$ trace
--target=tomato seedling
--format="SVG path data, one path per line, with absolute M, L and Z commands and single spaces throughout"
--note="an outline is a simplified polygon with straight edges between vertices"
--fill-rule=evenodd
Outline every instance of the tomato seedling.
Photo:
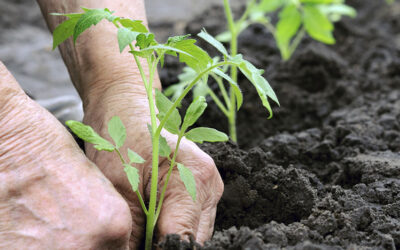
M 74 43 L 84 31 L 104 20 L 111 22 L 117 28 L 117 36 L 120 53 L 128 46 L 139 71 L 146 90 L 151 118 L 151 122 L 148 126 L 152 142 L 152 165 L 150 189 L 150 196 L 148 201 L 144 200 L 138 188 L 140 181 L 138 170 L 131 164 L 142 164 L 146 161 L 130 148 L 124 153 L 121 149 L 126 139 L 126 130 L 120 118 L 116 116 L 111 119 L 108 124 L 108 131 L 113 143 L 103 138 L 90 127 L 77 121 L 67 121 L 67 126 L 79 137 L 85 141 L 94 145 L 97 150 L 115 152 L 118 156 L 133 190 L 137 195 L 146 217 L 146 232 L 145 249 L 151 249 L 154 229 L 161 210 L 169 179 L 173 169 L 176 165 L 181 178 L 191 198 L 196 201 L 196 185 L 194 177 L 189 168 L 176 161 L 180 143 L 183 138 L 199 143 L 223 141 L 229 140 L 227 135 L 214 129 L 201 127 L 190 129 L 203 113 L 207 105 L 205 98 L 201 96 L 195 98 L 187 109 L 183 121 L 178 109 L 184 97 L 200 82 L 207 82 L 209 75 L 218 75 L 228 81 L 235 101 L 234 108 L 239 109 L 242 103 L 242 94 L 236 82 L 224 73 L 224 67 L 229 66 L 237 67 L 254 85 L 264 105 L 270 110 L 268 97 L 277 102 L 275 94 L 267 82 L 262 76 L 263 71 L 258 69 L 240 55 L 230 55 L 222 44 L 211 36 L 204 30 L 197 35 L 215 47 L 223 56 L 223 60 L 219 61 L 214 60 L 203 50 L 195 44 L 196 40 L 188 38 L 188 35 L 171 37 L 164 43 L 157 43 L 154 34 L 150 33 L 140 20 L 134 20 L 115 16 L 109 9 L 92 9 L 82 8 L 84 13 L 62 14 L 54 14 L 68 17 L 68 19 L 59 25 L 53 32 L 53 49 L 72 35 Z M 155 95 L 153 95 L 153 83 L 158 63 L 162 66 L 166 55 L 176 56 L 195 72 L 194 77 L 179 93 L 175 93 L 176 97 L 173 102 L 155 88 Z M 170 164 L 165 183 L 162 189 L 157 203 L 158 172 L 159 158 L 164 157 L 168 159 Z M 177 143 L 174 151 L 172 152 L 166 140 L 160 133 L 164 129 L 177 136 Z M 147 78 L 139 58 L 145 58 L 150 74 Z

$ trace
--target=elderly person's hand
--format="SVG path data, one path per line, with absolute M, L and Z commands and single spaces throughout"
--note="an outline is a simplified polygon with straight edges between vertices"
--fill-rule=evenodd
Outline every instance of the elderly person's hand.
M 127 249 L 132 224 L 130 212 L 126 202 L 94 164 L 88 160 L 65 128 L 49 113 L 29 98 L 0 61 L 0 249 Z
M 144 199 L 148 199 L 149 194 L 151 170 L 151 142 L 147 126 L 150 121 L 147 100 L 140 74 L 134 62 L 132 55 L 125 51 L 120 55 L 116 37 L 116 29 L 111 23 L 101 22 L 81 35 L 74 46 L 71 38 L 60 46 L 60 50 L 69 71 L 74 84 L 82 99 L 85 113 L 84 123 L 90 125 L 102 136 L 108 138 L 106 126 L 111 117 L 119 116 L 125 125 L 128 135 L 124 150 L 128 147 L 139 153 L 146 160 L 146 164 L 136 166 L 140 169 L 141 181 L 139 189 Z M 194 143 L 183 140 L 176 160 L 192 170 L 197 184 L 197 201 L 193 202 L 180 179 L 178 173 L 174 171 L 169 182 L 162 209 L 157 226 L 158 239 L 166 234 L 177 233 L 183 236 L 193 235 L 197 241 L 202 242 L 210 238 L 213 230 L 217 204 L 223 192 L 223 184 L 220 176 L 211 158 L 197 147 Z M 125 198 L 129 205 L 133 220 L 131 247 L 136 248 L 144 241 L 145 217 L 135 193 L 133 192 L 117 155 L 106 152 L 96 152 L 91 145 L 86 145 L 87 156 L 95 163 Z M 66 13 L 81 12 L 80 7 L 97 8 L 107 8 L 116 11 L 116 15 L 146 21 L 144 6 L 143 0 L 124 1 L 120 0 L 75 0 L 65 1 L 38 0 L 44 15 L 51 30 L 61 21 L 59 17 L 49 16 L 51 12 Z M 168 161 L 160 161 L 159 188 L 163 185 L 168 168 Z M 163 134 L 173 149 L 177 138 L 164 130 Z M 156 77 L 154 88 L 161 88 L 160 81 Z

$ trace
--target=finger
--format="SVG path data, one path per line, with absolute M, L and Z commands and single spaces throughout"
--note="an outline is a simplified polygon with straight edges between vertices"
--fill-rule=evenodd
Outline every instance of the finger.
M 180 179 L 178 171 L 175 169 L 172 173 L 168 185 L 158 223 L 158 235 L 161 240 L 166 234 L 178 234 L 182 236 L 182 238 L 188 240 L 190 235 L 194 236 L 196 235 L 200 219 L 202 208 L 200 201 L 194 202 L 186 190 L 183 183 Z
M 198 230 L 197 229 L 196 241 L 202 244 L 211 238 L 213 233 L 216 213 L 216 207 L 214 206 L 210 206 L 206 207 L 201 214 L 200 219 Z

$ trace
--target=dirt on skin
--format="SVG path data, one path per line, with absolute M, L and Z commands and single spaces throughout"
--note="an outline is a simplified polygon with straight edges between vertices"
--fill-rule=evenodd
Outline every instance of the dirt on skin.
M 206 243 L 204 249 L 400 249 L 400 2 L 388 5 L 382 0 L 353 0 L 347 2 L 358 10 L 357 19 L 346 18 L 338 23 L 335 30 L 336 45 L 328 46 L 308 39 L 304 40 L 290 61 L 282 62 L 273 38 L 262 26 L 253 25 L 240 35 L 239 51 L 259 68 L 265 69 L 265 75 L 275 90 L 282 106 L 275 108 L 275 116 L 270 120 L 266 120 L 267 114 L 250 83 L 243 79 L 239 82 L 244 94 L 244 104 L 238 114 L 239 147 L 232 143 L 205 144 L 201 147 L 212 156 L 224 180 L 225 190 L 218 209 L 215 227 L 216 231 L 211 241 Z M 214 8 L 187 25 L 187 33 L 196 34 L 203 25 L 212 34 L 217 34 L 224 29 L 223 9 Z M 198 125 L 214 127 L 226 131 L 225 119 L 214 105 L 210 104 L 206 114 Z M 195 242 L 180 242 L 178 236 L 170 235 L 162 245 L 164 249 L 201 249 Z M 174 74 L 180 70 L 175 61 L 169 59 L 166 68 L 161 71 L 162 82 L 167 85 L 177 80 Z

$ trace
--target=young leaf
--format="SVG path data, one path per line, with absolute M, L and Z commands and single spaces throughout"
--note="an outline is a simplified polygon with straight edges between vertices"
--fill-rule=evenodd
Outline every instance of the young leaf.
M 329 17 L 330 20 L 335 22 L 340 20 L 341 16 L 345 16 L 343 15 L 349 16 L 353 18 L 356 17 L 357 13 L 355 9 L 347 5 L 343 4 L 332 4 L 328 5 L 319 5 L 318 7 L 323 14 Z
M 145 161 L 140 155 L 128 148 L 128 157 L 130 161 L 130 165 L 132 163 L 136 163 L 141 164 L 145 162 Z
M 212 60 L 208 53 L 196 45 L 195 44 L 196 40 L 192 39 L 187 39 L 175 43 L 174 47 L 191 55 L 189 56 L 185 54 L 180 54 L 179 58 L 180 62 L 184 62 L 185 64 L 193 69 L 198 73 L 202 71 L 207 68 L 208 64 L 213 61 Z
M 313 38 L 319 41 L 323 42 L 327 44 L 334 44 L 335 40 L 332 33 L 334 26 L 326 16 L 316 7 L 312 5 L 307 5 L 303 7 L 304 11 L 304 26 L 309 35 Z
M 237 110 L 239 110 L 243 102 L 243 96 L 241 91 L 238 85 L 231 77 L 226 74 L 221 70 L 217 68 L 216 67 L 213 71 L 214 73 L 228 81 L 233 89 L 235 95 L 237 106 Z
M 180 177 L 186 188 L 193 201 L 196 201 L 196 183 L 193 175 L 190 169 L 186 168 L 183 164 L 179 163 L 177 163 L 177 167 L 180 175 Z
M 166 45 L 160 44 L 151 46 L 148 47 L 140 50 L 143 51 L 148 51 L 161 50 L 159 49 L 164 50 L 168 52 L 171 51 L 177 52 L 181 54 L 186 54 L 184 55 L 192 57 L 191 56 L 190 54 L 183 51 L 174 47 Z
M 140 48 L 142 50 L 150 46 L 151 45 L 157 44 L 155 40 L 154 39 L 154 34 L 152 33 L 145 34 L 143 33 L 141 34 L 139 34 L 136 38 L 136 46 Z M 150 51 L 148 51 L 148 53 L 152 54 L 152 50 Z
M 125 141 L 126 137 L 126 130 L 121 120 L 118 116 L 113 116 L 115 117 L 112 117 L 108 124 L 108 130 L 109 134 L 115 143 L 116 147 L 117 148 L 118 148 L 122 147 Z
M 160 121 L 164 119 L 165 116 L 168 111 L 173 105 L 173 103 L 163 94 L 157 89 L 156 88 L 155 93 L 156 105 L 159 112 L 157 116 Z M 165 124 L 165 129 L 174 134 L 178 134 L 179 132 L 180 127 L 181 123 L 181 117 L 176 107 L 168 118 L 166 123 Z
M 200 96 L 193 100 L 193 101 L 188 108 L 185 115 L 182 127 L 182 129 L 186 130 L 186 129 L 194 124 L 203 113 L 207 106 L 207 104 L 205 98 L 202 96 Z
M 53 50 L 59 45 L 71 36 L 72 36 L 76 25 L 82 14 L 68 14 L 66 15 L 70 18 L 56 27 L 53 32 Z
M 169 37 L 167 41 L 167 45 L 170 45 L 175 44 L 182 41 L 187 39 L 187 38 L 191 36 L 190 34 L 186 34 L 188 35 L 184 35 Z
M 185 134 L 185 137 L 193 142 L 202 143 L 205 141 L 210 142 L 219 142 L 226 141 L 229 139 L 227 135 L 215 129 L 211 128 L 202 127 L 198 127 L 191 130 Z
M 120 52 L 122 52 L 125 48 L 127 46 L 133 42 L 140 33 L 136 32 L 124 27 L 122 27 L 118 29 L 117 35 Z
M 111 152 L 115 150 L 115 149 L 114 145 L 99 135 L 89 126 L 77 121 L 70 120 L 66 122 L 66 124 L 71 130 L 74 133 L 80 138 L 83 140 L 92 144 L 94 144 L 94 147 L 98 150 L 103 150 Z
M 106 19 L 112 19 L 112 15 L 110 11 L 107 9 L 85 9 L 84 8 L 85 12 L 80 18 L 76 24 L 73 35 L 74 42 L 75 42 L 78 36 L 87 29 L 91 26 L 94 25 L 98 24 L 101 20 Z
M 221 42 L 220 42 L 210 35 L 203 29 L 198 35 L 200 37 L 212 45 L 220 52 L 224 55 L 224 56 L 229 57 L 229 55 L 226 49 Z
M 290 57 L 289 45 L 292 38 L 297 32 L 300 27 L 302 19 L 301 15 L 297 8 L 295 4 L 289 4 L 280 12 L 279 16 L 280 18 L 277 24 L 276 32 L 276 36 L 277 44 L 282 54 L 285 59 Z
M 124 170 L 131 185 L 133 191 L 135 192 L 138 190 L 138 186 L 140 181 L 138 170 L 139 169 L 135 168 L 128 164 L 123 164 L 124 168 Z
M 171 150 L 165 138 L 161 135 L 160 134 L 159 143 L 159 155 L 162 157 L 169 157 L 171 153 Z
M 335 1 L 337 0 L 300 0 L 301 3 L 305 3 L 318 4 L 329 4 L 334 2 Z
M 260 4 L 253 9 L 255 9 L 264 13 L 267 13 L 272 12 L 276 10 L 282 6 L 285 2 L 281 0 L 263 0 L 259 3 Z
M 123 18 L 125 19 L 120 19 L 119 22 L 123 27 L 128 28 L 128 29 L 134 31 L 132 32 L 144 33 L 148 33 L 148 30 L 146 26 L 144 25 L 143 24 L 141 20 L 135 20 L 127 19 Z

